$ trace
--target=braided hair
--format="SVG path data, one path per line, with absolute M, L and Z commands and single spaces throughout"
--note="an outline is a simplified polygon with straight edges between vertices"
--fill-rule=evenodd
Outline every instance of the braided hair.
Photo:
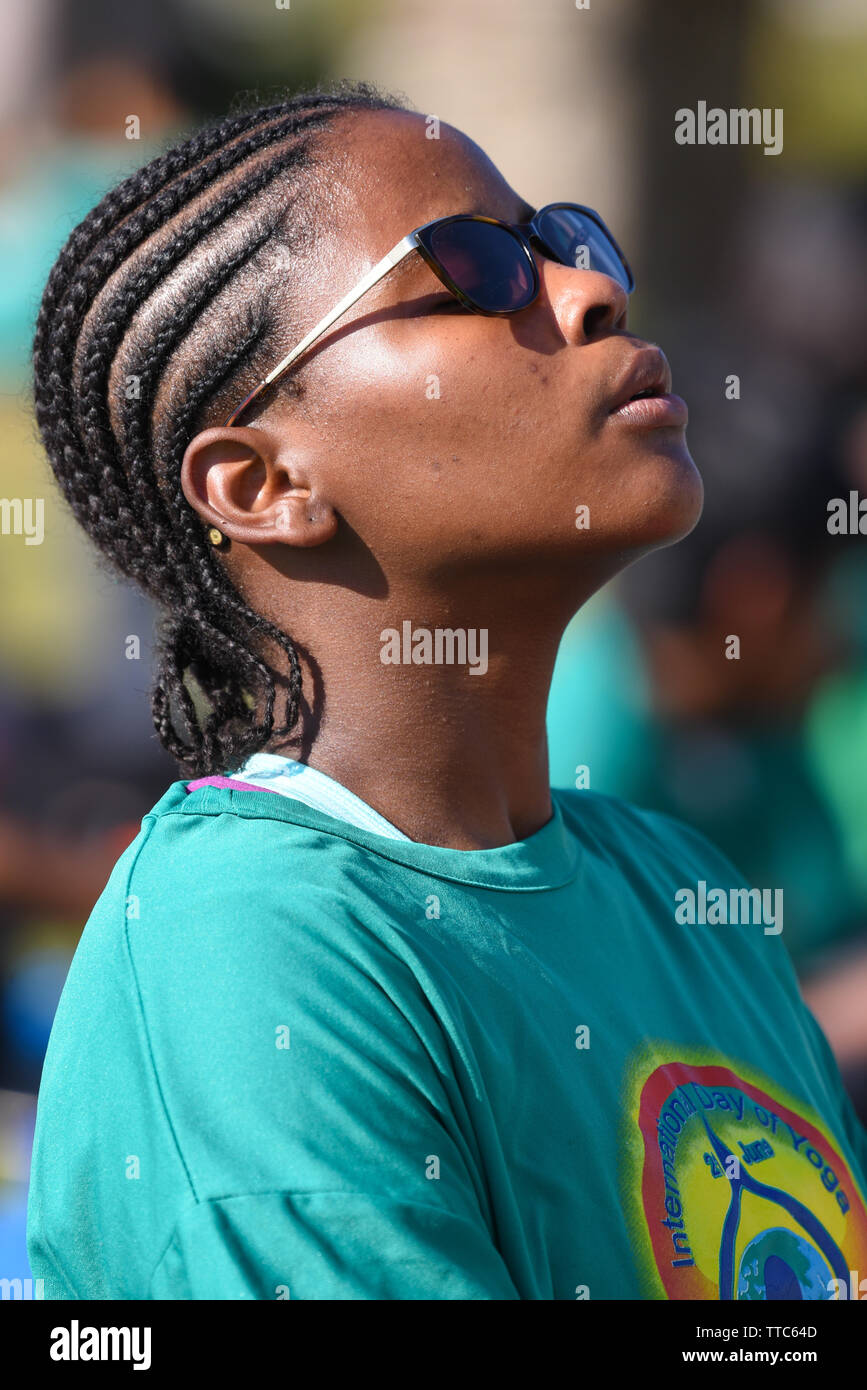
M 343 111 L 399 107 L 399 102 L 368 84 L 342 83 L 234 114 L 155 159 L 107 194 L 71 234 L 52 269 L 41 303 L 33 346 L 36 419 L 53 471 L 74 514 L 114 570 L 136 582 L 163 610 L 151 704 L 159 741 L 186 771 L 200 777 L 232 769 L 298 723 L 302 672 L 291 636 L 247 605 L 231 581 L 180 486 L 180 467 L 187 444 L 206 420 L 221 421 L 283 353 L 291 323 L 291 276 L 282 276 L 287 294 L 272 294 L 274 262 L 283 266 L 315 235 L 313 155 L 316 133 Z M 269 645 L 283 653 L 289 673 L 279 671 L 265 655 Z M 303 392 L 303 373 L 289 377 L 288 389 L 298 397 Z M 285 694 L 282 724 L 274 717 L 280 688 Z

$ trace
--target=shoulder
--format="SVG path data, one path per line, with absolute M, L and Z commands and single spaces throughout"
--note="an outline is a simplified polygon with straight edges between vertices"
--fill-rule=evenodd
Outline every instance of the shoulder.
M 211 934 L 232 929 L 239 910 L 248 919 L 260 918 L 275 910 L 282 915 L 307 903 L 321 912 L 336 899 L 332 888 L 339 874 L 343 848 L 353 850 L 336 836 L 296 819 L 289 803 L 274 792 L 252 789 L 241 792 L 208 786 L 188 794 L 183 782 L 174 783 L 143 821 L 141 833 L 129 850 L 127 891 L 131 896 L 130 920 L 154 924 L 164 916 L 206 917 Z
M 415 981 L 395 950 L 386 916 L 366 892 L 357 867 L 348 871 L 342 861 L 354 851 L 338 837 L 272 815 L 273 793 L 250 794 L 233 806 L 231 794 L 188 796 L 183 783 L 174 783 L 143 821 L 141 831 L 117 864 L 86 925 L 68 976 L 55 1030 L 56 1040 L 104 1029 L 107 1019 L 140 1031 L 145 1051 L 155 1055 L 155 1036 L 160 1033 L 168 1049 L 183 1034 L 191 1048 L 201 1038 L 233 1028 L 261 1030 L 262 1013 L 273 1013 L 272 1030 L 283 1021 L 287 1006 L 313 1013 L 331 1008 L 333 1000 L 377 999 L 378 982 L 389 981 L 389 990 L 412 991 Z
M 275 1084 L 286 1085 L 281 1060 L 288 1047 L 312 1049 L 332 1058 L 349 1050 L 364 1055 L 413 1052 L 417 1033 L 428 1034 L 431 1014 L 416 974 L 402 955 L 378 903 L 370 901 L 362 882 L 322 861 L 336 837 L 264 814 L 257 818 L 251 798 L 237 816 L 225 798 L 203 815 L 172 789 L 145 819 L 140 836 L 126 852 L 87 925 L 71 972 L 66 1004 L 58 1025 L 54 1054 L 74 1046 L 84 1033 L 91 1037 L 90 1068 L 107 1075 L 104 1026 L 136 1036 L 142 1063 L 153 1072 L 170 1109 L 183 1097 L 210 1095 L 215 1085 L 235 1098 L 233 1115 Z M 114 1068 L 119 1086 L 130 1073 L 128 1056 Z M 196 1123 L 188 1114 L 176 1122 L 188 1132 Z
M 552 788 L 552 795 L 560 805 L 566 824 L 579 838 L 623 862 L 654 862 L 661 866 L 713 875 L 716 881 L 744 883 L 743 876 L 723 852 L 700 832 L 683 821 L 657 810 L 641 807 L 617 797 L 589 790 Z
M 164 1016 L 171 1000 L 186 1014 L 225 1002 L 233 1013 L 277 992 L 282 998 L 340 980 L 346 988 L 349 961 L 363 959 L 366 968 L 383 948 L 375 939 L 376 917 L 358 880 L 357 850 L 339 837 L 281 816 L 284 800 L 269 791 L 236 793 L 210 788 L 187 796 L 183 783 L 174 784 L 145 820 L 139 838 L 127 853 L 126 876 L 105 894 L 94 916 L 113 916 L 112 932 L 120 930 L 146 1013 L 150 1005 Z

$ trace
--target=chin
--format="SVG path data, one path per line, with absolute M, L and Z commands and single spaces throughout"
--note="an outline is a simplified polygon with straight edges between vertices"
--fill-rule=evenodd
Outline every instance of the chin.
M 673 544 L 687 536 L 698 523 L 703 509 L 704 489 L 701 477 L 682 435 L 669 445 L 661 445 L 650 460 L 645 459 L 635 479 L 635 489 L 630 488 L 630 500 L 634 504 L 633 523 L 629 528 L 631 542 L 639 552 Z

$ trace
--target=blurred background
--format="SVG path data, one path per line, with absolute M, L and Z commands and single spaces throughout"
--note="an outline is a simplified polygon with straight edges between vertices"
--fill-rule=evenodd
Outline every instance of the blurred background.
M 31 334 L 45 278 L 67 234 L 106 190 L 204 117 L 222 114 L 239 91 L 305 84 L 327 75 L 370 79 L 470 134 L 532 204 L 568 198 L 599 208 L 626 250 L 639 281 L 630 320 L 638 333 L 663 345 L 691 411 L 690 446 L 706 481 L 705 517 L 690 539 L 631 568 L 572 621 L 560 651 L 549 713 L 553 785 L 586 784 L 680 816 L 709 835 L 756 886 L 785 889 L 785 939 L 862 1118 L 867 1122 L 867 538 L 827 532 L 828 500 L 867 492 L 867 374 L 865 222 L 867 218 L 867 12 L 858 0 L 733 0 L 711 7 L 684 0 L 495 0 L 266 0 L 161 0 L 119 7 L 114 0 L 0 0 L 0 497 L 45 499 L 44 543 L 0 534 L 0 1273 L 26 1278 L 26 1185 L 40 1068 L 57 1000 L 82 927 L 117 858 L 177 771 L 152 734 L 148 702 L 153 611 L 101 570 L 56 495 L 32 425 L 28 373 Z M 674 110 L 707 106 L 784 108 L 784 152 L 767 157 L 759 146 L 684 147 L 674 143 Z M 740 659 L 725 658 L 728 636 L 740 637 Z

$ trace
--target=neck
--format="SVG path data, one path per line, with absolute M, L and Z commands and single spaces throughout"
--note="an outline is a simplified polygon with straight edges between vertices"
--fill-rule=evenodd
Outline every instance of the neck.
M 321 708 L 306 706 L 292 740 L 270 750 L 296 756 L 342 783 L 414 841 L 465 850 L 499 847 L 535 834 L 551 817 L 546 729 L 547 698 L 561 632 L 530 631 L 517 638 L 513 625 L 502 622 L 487 625 L 487 670 L 478 659 L 475 665 L 420 660 L 429 654 L 437 656 L 437 627 L 440 631 L 440 658 L 449 650 L 443 631 L 462 628 L 457 615 L 435 622 L 428 610 L 405 630 L 403 615 L 390 620 L 377 604 L 374 621 L 359 621 L 304 646 L 316 655 L 316 669 L 302 656 L 305 691 L 324 690 Z M 468 655 L 479 658 L 479 627 L 474 634 L 465 628 Z M 392 627 L 396 638 L 388 645 L 378 635 Z M 386 652 L 399 662 L 384 664 L 379 657 Z M 459 658 L 462 649 L 458 639 L 451 651 Z M 401 615 L 414 611 L 401 604 Z
M 465 850 L 491 848 L 525 838 L 541 828 L 551 817 L 545 715 L 553 652 L 543 674 L 539 657 L 514 664 L 502 660 L 491 664 L 485 676 L 472 676 L 464 669 L 418 666 L 387 669 L 396 687 L 389 693 L 387 678 L 372 689 L 335 691 L 332 680 L 325 719 L 304 760 L 344 784 L 414 841 Z M 536 666 L 535 679 L 527 675 L 530 664 Z M 322 675 L 328 690 L 328 669 Z
M 501 582 L 474 585 L 464 596 L 385 586 L 385 593 L 370 594 L 313 583 L 292 587 L 291 605 L 270 614 L 295 640 L 305 678 L 301 719 L 289 739 L 269 744 L 269 751 L 296 757 L 339 781 L 416 842 L 463 850 L 494 848 L 527 838 L 546 825 L 553 813 L 549 787 L 546 718 L 548 695 L 560 638 L 572 614 L 598 585 L 599 578 L 576 600 L 574 573 L 571 599 L 564 598 L 568 585 L 563 575 L 548 580 L 543 593 L 537 577 L 504 575 Z M 465 648 L 458 638 L 449 664 L 447 630 L 464 635 Z

